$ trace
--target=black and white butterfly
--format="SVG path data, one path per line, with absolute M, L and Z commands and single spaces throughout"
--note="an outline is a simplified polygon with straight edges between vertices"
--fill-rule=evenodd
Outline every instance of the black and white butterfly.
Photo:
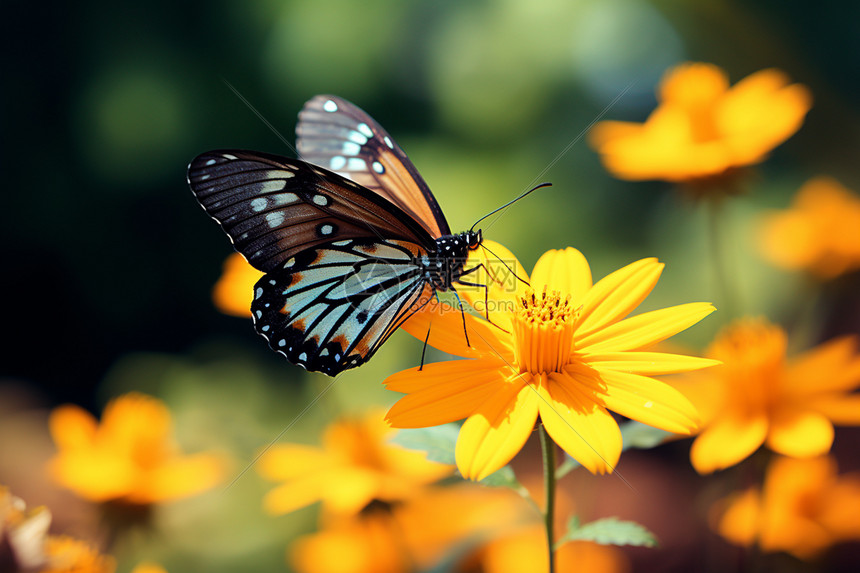
M 439 292 L 455 290 L 455 284 L 481 286 L 461 279 L 481 266 L 466 268 L 469 252 L 482 244 L 481 230 L 452 234 L 438 203 L 408 157 L 381 126 L 355 105 L 334 96 L 320 95 L 307 102 L 299 115 L 296 146 L 303 161 L 252 151 L 227 150 L 211 151 L 196 157 L 188 167 L 188 184 L 207 213 L 220 224 L 237 249 L 253 266 L 267 274 L 256 284 L 251 311 L 257 332 L 267 339 L 271 348 L 307 370 L 333 375 L 366 362 L 403 322 L 430 302 Z

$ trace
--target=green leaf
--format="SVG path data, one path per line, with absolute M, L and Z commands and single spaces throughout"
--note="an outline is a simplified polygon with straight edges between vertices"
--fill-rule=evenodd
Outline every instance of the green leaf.
M 673 434 L 664 430 L 659 429 L 637 421 L 630 421 L 619 425 L 622 435 L 622 451 L 629 449 L 650 449 L 659 445 Z M 581 464 L 567 454 L 564 461 L 556 470 L 556 479 L 560 479 L 576 468 L 580 467 Z
M 601 519 L 581 525 L 577 517 L 573 517 L 568 524 L 568 531 L 557 541 L 556 548 L 568 542 L 579 540 L 584 540 L 606 545 L 627 545 L 653 547 L 657 546 L 657 538 L 643 526 L 637 523 L 629 521 L 622 521 L 615 517 Z
M 455 464 L 455 445 L 459 430 L 459 424 L 452 423 L 427 428 L 405 429 L 400 429 L 389 442 L 407 449 L 425 452 L 428 460 L 451 465 Z
M 483 479 L 479 482 L 480 484 L 491 487 L 508 487 L 515 490 L 521 488 L 522 486 L 518 481 L 511 466 L 505 466 Z
M 623 449 L 635 448 L 636 449 L 649 449 L 657 446 L 663 443 L 665 439 L 675 434 L 642 423 L 637 421 L 631 421 L 620 425 L 623 442 Z

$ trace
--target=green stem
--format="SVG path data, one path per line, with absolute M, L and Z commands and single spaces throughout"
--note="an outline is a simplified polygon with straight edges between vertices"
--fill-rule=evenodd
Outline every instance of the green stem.
M 730 284 L 723 246 L 721 226 L 723 216 L 721 197 L 712 197 L 708 202 L 708 234 L 711 262 L 717 286 L 717 297 L 719 301 L 718 307 L 725 323 L 735 317 L 736 307 L 736 300 Z
M 556 482 L 555 472 L 556 466 L 555 444 L 550 437 L 542 423 L 539 426 L 543 463 L 545 494 L 545 506 L 543 514 L 548 546 L 549 564 L 549 573 L 555 573 L 554 545 L 555 543 L 554 528 L 554 513 Z

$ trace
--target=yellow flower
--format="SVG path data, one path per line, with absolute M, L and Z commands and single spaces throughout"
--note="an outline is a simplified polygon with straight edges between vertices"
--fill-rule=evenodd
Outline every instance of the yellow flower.
M 28 511 L 24 502 L 19 498 L 12 496 L 7 488 L 0 486 L 0 543 L 6 540 L 13 554 L 16 563 L 21 570 L 34 571 L 41 573 L 114 573 L 117 564 L 112 557 L 102 554 L 89 543 L 63 535 L 47 535 L 53 518 L 47 508 L 41 506 Z
M 405 573 L 416 571 L 442 570 L 440 563 L 459 558 L 468 550 L 499 534 L 508 537 L 520 528 L 520 521 L 535 516 L 523 499 L 510 490 L 485 488 L 463 484 L 452 487 L 428 489 L 403 503 L 390 506 L 373 506 L 359 514 L 324 520 L 323 528 L 319 532 L 299 538 L 289 549 L 289 560 L 293 568 L 300 573 Z M 545 540 L 540 547 L 546 552 Z
M 768 468 L 762 491 L 754 489 L 732 496 L 716 507 L 716 530 L 724 537 L 735 544 L 749 546 L 757 542 L 762 550 L 769 552 L 784 551 L 803 559 L 811 558 L 838 541 L 860 540 L 860 474 L 838 476 L 835 460 L 828 456 L 808 459 L 776 458 Z M 719 505 L 726 506 L 722 512 Z
M 212 454 L 182 455 L 171 438 L 172 426 L 170 413 L 162 402 L 154 398 L 131 392 L 115 399 L 106 406 L 100 423 L 82 408 L 72 405 L 59 406 L 50 414 L 50 430 L 58 450 L 50 465 L 52 476 L 56 482 L 88 500 L 102 502 L 113 500 L 133 504 L 153 504 L 195 495 L 214 486 L 222 480 L 226 469 L 222 458 Z
M 662 80 L 658 93 L 659 105 L 643 124 L 627 122 L 607 121 L 598 123 L 589 134 L 590 143 L 601 155 L 605 168 L 618 178 L 633 180 L 655 179 L 676 182 L 688 182 L 721 175 L 732 169 L 757 163 L 763 160 L 770 151 L 798 131 L 811 105 L 811 96 L 807 88 L 799 84 L 789 85 L 785 74 L 775 69 L 767 69 L 754 73 L 731 87 L 724 71 L 714 65 L 702 63 L 684 63 L 668 71 Z
M 549 567 L 546 543 L 546 533 L 540 524 L 535 524 L 513 535 L 501 537 L 492 541 L 483 548 L 480 560 L 482 566 L 480 570 L 484 573 L 518 573 L 526 571 L 548 571 Z M 584 541 L 564 543 L 557 551 L 555 556 L 557 573 L 592 571 L 604 573 L 626 572 L 630 570 L 630 563 L 622 552 L 616 547 Z
M 322 500 L 325 508 L 333 513 L 357 513 L 374 500 L 392 501 L 407 498 L 420 491 L 422 487 L 451 474 L 452 468 L 446 465 L 428 461 L 421 452 L 407 450 L 387 443 L 394 433 L 385 421 L 381 411 L 373 410 L 361 419 L 345 419 L 332 424 L 324 434 L 322 448 L 298 444 L 283 444 L 274 446 L 260 458 L 257 470 L 267 479 L 285 482 L 267 494 L 264 500 L 264 509 L 273 514 L 287 513 Z
M 48 536 L 45 542 L 45 551 L 47 558 L 47 564 L 40 569 L 39 573 L 113 573 L 116 568 L 116 562 L 114 558 L 109 556 L 100 554 L 98 550 L 85 542 L 65 536 Z
M 534 267 L 530 289 L 518 281 L 504 281 L 504 286 L 490 282 L 482 269 L 475 281 L 493 285 L 488 296 L 491 308 L 485 310 L 483 289 L 462 292 L 478 310 L 488 313 L 491 323 L 471 315 L 464 316 L 471 346 L 465 344 L 463 321 L 459 312 L 415 314 L 403 327 L 423 341 L 432 322 L 428 343 L 448 353 L 473 360 L 436 363 L 394 374 L 384 382 L 389 389 L 407 394 L 392 407 L 387 416 L 394 427 L 427 427 L 466 418 L 459 435 L 455 453 L 458 468 L 465 478 L 480 480 L 508 463 L 522 447 L 539 418 L 556 443 L 592 472 L 612 471 L 621 453 L 621 433 L 609 410 L 672 432 L 689 433 L 696 428 L 696 410 L 679 392 L 651 376 L 699 369 L 716 363 L 711 360 L 644 350 L 694 324 L 715 310 L 709 303 L 694 303 L 627 317 L 654 288 L 664 266 L 654 259 L 644 259 L 620 269 L 593 285 L 588 264 L 580 251 L 570 249 L 546 252 Z M 523 280 L 529 279 L 521 266 L 505 247 L 488 241 L 488 245 Z M 500 266 L 478 255 L 493 270 Z
M 770 214 L 763 222 L 760 237 L 760 245 L 766 257 L 778 266 L 789 269 L 805 269 L 822 278 L 831 278 L 843 273 L 860 268 L 860 198 L 830 177 L 818 177 L 809 181 L 799 190 L 792 207 L 782 212 Z
M 703 428 L 691 447 L 691 461 L 697 472 L 706 473 L 732 466 L 746 458 L 765 442 L 771 450 L 792 457 L 818 456 L 829 451 L 833 438 L 833 423 L 855 425 L 860 424 L 860 394 L 850 394 L 851 390 L 860 386 L 860 356 L 856 354 L 857 340 L 851 336 L 835 339 L 790 360 L 786 358 L 787 337 L 782 329 L 761 319 L 745 319 L 733 323 L 718 336 L 707 351 L 707 356 L 722 361 L 722 365 L 701 373 L 692 374 L 674 383 L 698 408 L 703 418 Z
M 254 268 L 238 253 L 231 253 L 224 262 L 222 274 L 213 289 L 212 295 L 215 306 L 223 313 L 241 317 L 249 317 L 255 284 L 262 277 L 264 273 Z
M 168 573 L 160 564 L 149 562 L 142 562 L 133 569 L 131 573 Z

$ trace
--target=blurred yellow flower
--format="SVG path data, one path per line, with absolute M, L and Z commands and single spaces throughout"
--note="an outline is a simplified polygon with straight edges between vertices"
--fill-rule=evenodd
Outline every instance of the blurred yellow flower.
M 546 533 L 540 524 L 535 524 L 513 535 L 496 538 L 485 546 L 480 557 L 482 573 L 520 573 L 526 571 L 548 571 L 549 567 L 546 543 Z M 556 573 L 571 573 L 585 571 L 605 573 L 627 572 L 631 570 L 629 561 L 619 549 L 610 545 L 602 545 L 587 541 L 577 541 L 563 544 L 555 553 Z
M 761 549 L 768 552 L 784 551 L 803 559 L 812 558 L 828 547 L 841 541 L 860 540 L 860 474 L 837 475 L 836 461 L 828 456 L 808 459 L 778 458 L 769 465 L 762 490 L 753 489 L 732 496 L 716 506 L 714 513 L 715 529 L 730 542 L 748 547 L 757 542 Z
M 394 432 L 386 422 L 381 411 L 373 410 L 360 419 L 344 419 L 331 424 L 324 433 L 322 447 L 294 444 L 275 445 L 263 455 L 257 465 L 259 473 L 269 480 L 285 482 L 265 495 L 264 506 L 269 513 L 284 514 L 322 500 L 325 510 L 336 513 L 357 513 L 374 500 L 393 501 L 415 496 L 425 486 L 451 474 L 451 466 L 428 461 L 422 452 L 410 451 L 388 443 Z
M 149 562 L 142 562 L 133 569 L 131 573 L 168 573 L 160 564 Z
M 593 285 L 589 265 L 580 251 L 570 249 L 546 252 L 535 266 L 529 288 L 517 280 L 491 281 L 483 270 L 476 271 L 475 282 L 491 285 L 488 296 L 490 308 L 484 309 L 484 289 L 466 290 L 462 293 L 480 313 L 489 315 L 490 322 L 472 315 L 464 316 L 471 346 L 466 345 L 462 315 L 458 312 L 427 312 L 414 315 L 402 328 L 423 341 L 429 330 L 429 344 L 445 352 L 474 360 L 443 362 L 392 374 L 385 382 L 389 389 L 407 394 L 392 407 L 387 416 L 394 427 L 428 427 L 467 418 L 460 431 L 455 454 L 459 470 L 466 479 L 481 480 L 506 464 L 520 451 L 539 418 L 554 441 L 593 473 L 612 471 L 619 458 L 622 444 L 619 427 L 609 410 L 669 431 L 688 434 L 696 428 L 697 412 L 682 394 L 651 376 L 694 370 L 715 364 L 713 360 L 643 350 L 699 322 L 715 309 L 708 303 L 694 303 L 646 313 L 624 320 L 654 288 L 664 266 L 655 259 L 644 259 L 620 269 Z M 529 278 L 513 255 L 499 244 L 486 243 L 523 281 Z M 477 253 L 474 265 L 482 262 L 490 269 L 499 269 L 499 264 Z
M 798 192 L 791 208 L 781 212 L 769 214 L 763 221 L 760 236 L 760 246 L 766 257 L 777 266 L 789 269 L 805 269 L 822 278 L 831 278 L 843 273 L 860 268 L 860 198 L 830 177 L 817 177 L 807 182 Z
M 359 514 L 327 519 L 319 532 L 299 538 L 289 549 L 289 562 L 298 573 L 401 573 L 435 570 L 461 570 L 453 565 L 496 535 L 509 537 L 520 529 L 522 521 L 534 518 L 534 511 L 512 490 L 483 488 L 469 483 L 446 488 L 427 488 L 422 494 L 398 504 L 373 506 Z M 540 546 L 545 553 L 545 540 Z
M 703 63 L 684 63 L 668 71 L 661 82 L 657 96 L 659 105 L 644 123 L 606 121 L 598 123 L 589 134 L 589 142 L 600 154 L 605 168 L 618 178 L 630 180 L 656 179 L 677 182 L 689 182 L 722 175 L 731 169 L 758 163 L 775 147 L 783 142 L 799 129 L 811 105 L 811 94 L 804 85 L 790 84 L 785 74 L 777 69 L 766 69 L 752 74 L 730 88 L 726 73 L 715 65 Z
M 782 329 L 761 319 L 743 319 L 735 322 L 721 332 L 708 349 L 707 356 L 722 361 L 722 365 L 701 373 L 690 374 L 672 383 L 696 405 L 703 418 L 702 430 L 691 447 L 691 462 L 699 473 L 708 473 L 734 465 L 749 456 L 764 443 L 773 451 L 792 457 L 808 457 L 820 455 L 829 451 L 834 435 L 833 424 L 860 425 L 860 394 L 850 394 L 860 383 L 860 357 L 857 353 L 857 340 L 853 336 L 835 339 L 790 360 L 786 358 L 787 337 Z
M 169 501 L 194 495 L 213 487 L 223 479 L 226 469 L 224 460 L 213 454 L 182 455 L 172 439 L 172 421 L 167 407 L 157 399 L 137 393 L 130 393 L 114 399 L 105 408 L 100 423 L 86 411 L 74 404 L 57 407 L 50 415 L 50 430 L 58 450 L 50 465 L 51 474 L 56 482 L 86 499 L 97 502 L 116 501 L 133 504 L 150 504 Z
M 15 562 L 21 570 L 43 573 L 113 573 L 117 567 L 113 557 L 103 555 L 89 543 L 63 535 L 47 535 L 53 519 L 48 509 L 40 506 L 32 510 L 27 510 L 25 503 L 19 498 L 12 496 L 7 488 L 0 486 L 0 543 L 6 539 L 14 557 Z
M 97 549 L 82 541 L 65 536 L 48 536 L 45 542 L 45 551 L 48 563 L 39 570 L 40 573 L 113 573 L 116 569 L 116 562 L 114 558 L 100 553 Z
M 256 269 L 247 262 L 241 254 L 233 253 L 225 259 L 222 274 L 213 289 L 212 295 L 215 306 L 223 313 L 241 317 L 249 317 L 251 313 L 250 309 L 253 297 L 254 286 L 264 273 Z

